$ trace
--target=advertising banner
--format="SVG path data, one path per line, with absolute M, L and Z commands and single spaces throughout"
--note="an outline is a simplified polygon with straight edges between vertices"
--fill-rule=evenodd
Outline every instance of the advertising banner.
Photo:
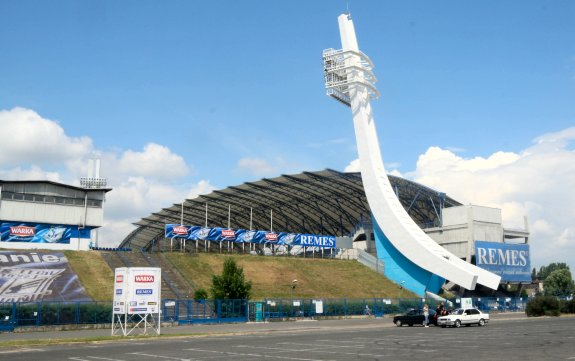
M 70 244 L 70 238 L 90 238 L 90 228 L 84 228 L 80 229 L 76 226 L 31 223 L 11 222 L 2 222 L 0 225 L 0 241 L 5 242 L 19 242 L 42 243 L 51 243 Z
M 189 226 L 170 224 L 165 224 L 165 238 L 185 238 L 191 240 L 204 240 L 218 242 L 228 241 L 264 244 L 269 243 L 283 245 L 289 245 L 319 247 L 324 248 L 336 248 L 336 237 L 332 236 L 275 232 L 252 230 L 236 229 L 238 230 L 215 227 Z
M 42 252 L 0 251 L 0 303 L 7 302 L 65 301 L 92 301 L 79 281 L 78 277 L 71 269 L 66 258 L 63 253 L 55 252 L 46 253 Z
M 113 314 L 139 314 L 158 313 L 160 309 L 161 289 L 161 268 L 147 267 L 124 267 L 115 269 L 115 275 L 113 305 Z
M 476 265 L 486 270 L 501 276 L 501 281 L 508 282 L 531 282 L 531 274 L 529 245 L 525 244 L 514 244 L 491 242 L 475 241 L 475 255 Z
M 128 303 L 128 314 L 137 314 L 158 313 L 160 309 L 161 272 L 161 268 L 129 268 L 128 275 L 129 280 Z

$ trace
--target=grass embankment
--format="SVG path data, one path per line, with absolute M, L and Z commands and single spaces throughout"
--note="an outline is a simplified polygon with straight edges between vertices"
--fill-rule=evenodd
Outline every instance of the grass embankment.
M 213 276 L 222 273 L 224 257 L 232 257 L 244 271 L 245 278 L 252 283 L 252 299 L 257 300 L 268 298 L 291 298 L 291 282 L 295 279 L 299 280 L 293 294 L 299 298 L 414 298 L 414 294 L 398 286 L 385 277 L 355 261 L 345 260 L 252 256 L 254 255 L 238 255 L 165 253 L 166 257 L 183 276 L 192 281 L 195 286 L 210 291 Z M 113 273 L 98 251 L 82 252 L 66 251 L 65 254 L 88 294 L 94 301 L 103 301 L 110 300 L 113 287 Z
M 302 298 L 408 298 L 417 297 L 412 293 L 399 287 L 388 279 L 355 261 L 344 260 L 274 257 L 267 257 L 247 255 L 236 255 L 200 254 L 194 255 L 178 253 L 166 253 L 167 257 L 185 277 L 189 277 L 196 286 L 209 291 L 213 275 L 222 273 L 224 257 L 232 257 L 244 271 L 245 278 L 252 282 L 252 299 L 257 300 L 268 298 L 291 298 L 291 282 L 295 279 L 299 280 L 293 295 Z
M 99 252 L 89 252 L 65 251 L 64 253 L 72 269 L 76 273 L 89 296 L 95 301 L 109 301 L 112 297 L 112 291 L 114 287 L 113 280 L 114 276 L 113 272 L 105 261 L 101 256 Z

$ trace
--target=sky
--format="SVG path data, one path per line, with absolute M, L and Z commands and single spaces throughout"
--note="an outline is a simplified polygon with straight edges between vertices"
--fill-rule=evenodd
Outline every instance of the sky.
M 501 208 L 506 228 L 523 228 L 527 216 L 530 234 L 532 268 L 565 261 L 575 273 L 575 2 L 569 0 L 403 1 L 356 0 L 230 1 L 165 1 L 1 0 L 0 13 L 0 180 L 48 180 L 78 185 L 80 177 L 87 176 L 91 156 L 101 158 L 101 173 L 113 190 L 107 194 L 104 225 L 99 234 L 100 245 L 116 245 L 134 228 L 132 222 L 187 198 L 266 177 L 327 169 L 350 171 L 359 170 L 351 111 L 325 95 L 321 54 L 325 48 L 341 48 L 336 17 L 348 9 L 354 21 L 360 49 L 373 60 L 381 98 L 371 102 L 387 171 L 441 191 L 463 203 Z

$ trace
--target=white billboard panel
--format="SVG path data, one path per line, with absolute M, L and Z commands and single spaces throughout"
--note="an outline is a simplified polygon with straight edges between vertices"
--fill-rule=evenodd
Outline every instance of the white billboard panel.
M 128 278 L 129 276 L 128 307 L 128 314 L 158 313 L 160 305 L 161 277 L 161 268 L 129 268 Z
M 126 287 L 128 278 L 128 268 L 124 267 L 124 268 L 115 268 L 114 286 L 113 309 L 113 314 L 126 314 L 127 298 L 127 294 L 128 288 Z
M 113 301 L 113 314 L 139 314 L 158 313 L 160 308 L 161 290 L 161 268 L 142 267 L 138 268 L 133 267 L 129 268 L 115 268 L 114 296 Z

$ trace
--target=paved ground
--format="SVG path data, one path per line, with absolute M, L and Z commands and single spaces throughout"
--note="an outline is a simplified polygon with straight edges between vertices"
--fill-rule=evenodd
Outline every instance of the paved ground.
M 385 327 L 395 327 L 390 317 L 370 319 L 357 318 L 338 320 L 327 320 L 317 321 L 304 319 L 299 321 L 256 323 L 220 324 L 208 325 L 202 324 L 179 326 L 174 326 L 162 327 L 160 331 L 162 335 L 195 335 L 228 334 L 267 332 L 275 332 L 325 328 L 352 327 L 359 325 L 366 327 L 372 326 Z M 58 331 L 44 330 L 35 332 L 33 328 L 26 332 L 14 332 L 0 333 L 0 348 L 3 342 L 7 341 L 28 340 L 66 340 L 82 338 L 88 339 L 100 337 L 107 337 L 111 336 L 111 328 L 102 328 L 100 329 L 93 329 Z M 508 320 L 525 319 L 526 317 L 524 313 L 502 313 L 490 315 L 493 320 Z M 154 333 L 149 332 L 150 335 Z
M 526 318 L 520 314 L 493 315 L 493 320 L 485 327 L 465 327 L 458 329 L 428 327 L 395 327 L 389 318 L 370 320 L 359 319 L 324 321 L 306 321 L 257 324 L 211 325 L 163 328 L 161 333 L 175 335 L 188 333 L 202 336 L 160 337 L 151 339 L 135 338 L 123 338 L 110 342 L 67 343 L 58 345 L 0 348 L 0 360 L 18 361 L 23 360 L 125 361 L 180 360 L 214 361 L 223 360 L 295 360 L 303 361 L 346 360 L 420 360 L 432 358 L 438 360 L 470 358 L 476 360 L 575 360 L 575 317 L 549 318 Z M 54 332 L 37 332 L 0 334 L 0 340 L 13 339 L 64 339 L 110 335 L 109 330 L 97 330 Z

